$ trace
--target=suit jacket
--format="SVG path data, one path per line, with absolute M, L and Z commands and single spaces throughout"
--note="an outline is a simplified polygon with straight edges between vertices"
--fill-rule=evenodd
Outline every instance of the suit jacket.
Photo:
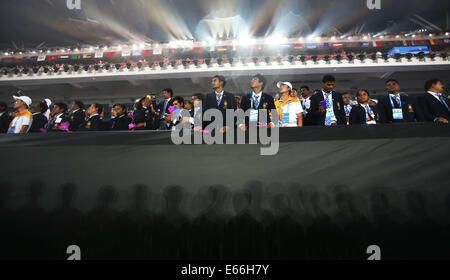
M 7 111 L 6 110 L 0 118 L 0 133 L 7 133 L 9 126 L 12 120 L 12 119 L 9 115 Z
M 71 112 L 69 115 L 69 130 L 71 131 L 75 131 L 79 130 L 82 125 L 85 121 L 85 111 L 81 109 L 80 109 L 73 113 Z
M 440 117 L 444 118 L 450 121 L 450 113 L 446 107 L 437 99 L 429 93 L 426 93 L 422 96 L 418 97 L 418 101 L 422 108 L 423 108 L 425 119 L 425 121 L 432 122 L 437 118 Z M 444 97 L 445 102 L 447 103 L 450 108 L 450 101 L 448 98 Z
M 351 111 L 350 113 L 350 117 L 349 119 L 350 125 L 360 125 L 367 124 L 366 111 L 362 106 L 358 105 L 359 106 L 353 106 Z M 375 116 L 375 120 L 378 124 L 382 119 L 378 110 L 375 106 L 370 106 L 370 108 L 373 112 Z
M 221 102 L 218 107 L 215 91 L 214 92 L 207 94 L 205 101 L 204 99 L 203 110 L 203 115 L 206 110 L 213 109 L 218 109 L 222 112 L 223 122 L 224 127 L 226 124 L 226 111 L 227 109 L 231 109 L 236 110 L 237 106 L 236 104 L 234 95 L 228 92 L 224 91 L 221 101 Z M 204 126 L 206 126 L 211 123 L 214 119 L 210 122 L 204 122 Z
M 163 113 L 164 108 L 164 104 L 165 100 L 161 101 L 157 106 L 156 109 L 159 113 L 160 111 L 159 117 L 160 119 L 164 117 L 164 114 L 170 114 L 169 108 L 172 106 L 173 106 L 173 99 L 171 98 L 168 103 L 166 107 L 166 109 Z
M 320 102 L 324 100 L 324 97 L 322 91 L 312 96 L 311 97 L 311 102 L 310 109 L 307 115 L 307 122 L 313 125 L 320 126 L 324 126 L 325 122 L 326 112 L 320 112 L 319 110 Z M 337 120 L 337 125 L 345 125 L 347 124 L 345 115 L 344 104 L 341 93 L 333 91 L 332 93 L 333 107 L 334 113 Z
M 159 119 L 158 119 L 156 114 L 154 113 L 149 109 L 145 108 L 141 108 L 141 109 L 135 111 L 134 110 L 132 123 L 135 124 L 146 123 L 146 126 L 141 128 L 137 128 L 136 130 L 156 130 L 159 126 Z
M 32 125 L 29 132 L 33 133 L 37 133 L 41 132 L 41 129 L 45 128 L 46 124 L 47 126 L 48 121 L 47 117 L 42 113 L 37 113 L 33 115 L 33 120 Z
M 123 116 L 112 119 L 109 122 L 108 129 L 114 131 L 128 131 L 129 129 L 129 124 L 131 124 L 131 118 L 125 115 L 123 115 Z
M 270 114 L 272 109 L 276 109 L 274 99 L 273 97 L 265 93 L 262 93 L 259 104 L 258 108 L 252 108 L 252 93 L 246 95 L 242 98 L 241 105 L 241 109 L 245 112 L 250 109 L 266 110 L 267 112 L 267 123 L 271 123 L 271 119 Z M 245 119 L 245 123 L 248 127 L 249 123 L 249 119 L 247 116 Z
M 392 110 L 393 109 L 392 104 L 390 100 L 389 95 L 386 95 L 378 100 L 377 109 L 379 110 L 380 114 L 384 116 L 382 122 L 386 123 L 409 122 L 420 122 L 424 121 L 424 117 L 421 109 L 418 105 L 416 100 L 412 97 L 404 95 L 400 95 L 401 103 L 402 103 L 403 119 L 401 120 L 397 120 L 393 119 L 393 115 Z M 394 105 L 399 108 L 398 104 L 394 101 Z
M 65 132 L 64 130 L 60 130 L 59 128 L 61 123 L 69 122 L 69 121 L 68 117 L 64 114 L 59 117 L 60 119 L 57 123 L 57 119 L 59 118 L 54 118 L 47 123 L 46 128 L 47 132 Z
M 96 115 L 92 117 L 87 119 L 82 125 L 79 130 L 82 131 L 101 131 L 105 130 L 104 124 L 99 115 Z

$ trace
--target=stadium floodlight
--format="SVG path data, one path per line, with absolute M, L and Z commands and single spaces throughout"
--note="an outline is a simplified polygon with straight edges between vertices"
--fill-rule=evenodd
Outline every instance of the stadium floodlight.
M 447 33 L 446 31 L 445 36 L 449 36 L 450 34 L 448 31 Z
M 215 46 L 216 42 L 216 40 L 212 38 L 211 37 L 208 41 L 209 45 L 211 46 Z
M 417 36 L 414 34 L 411 36 L 414 38 Z
M 429 34 L 429 37 L 432 37 L 433 35 L 434 34 Z
M 400 35 L 397 35 L 394 37 L 399 38 L 400 38 Z

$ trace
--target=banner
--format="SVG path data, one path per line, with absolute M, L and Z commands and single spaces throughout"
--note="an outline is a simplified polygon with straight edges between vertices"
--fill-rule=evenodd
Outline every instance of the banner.
M 97 52 L 95 52 L 95 58 L 103 58 L 103 52 L 99 51 Z

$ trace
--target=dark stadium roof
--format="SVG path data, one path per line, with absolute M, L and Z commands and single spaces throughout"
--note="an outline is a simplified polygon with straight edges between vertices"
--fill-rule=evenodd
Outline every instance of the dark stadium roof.
M 38 1 L 20 0 L 2 1 L 0 20 L 1 24 L 0 49 L 48 48 L 59 46 L 74 46 L 88 44 L 109 44 L 114 42 L 141 41 L 145 42 L 195 38 L 199 40 L 206 40 L 217 27 L 227 21 L 235 32 L 242 32 L 242 23 L 250 29 L 253 37 L 262 37 L 272 33 L 283 36 L 295 36 L 338 32 L 338 34 L 375 33 L 384 31 L 392 33 L 426 28 L 430 33 L 448 30 L 449 20 L 450 0 L 381 0 L 381 10 L 369 10 L 366 5 L 367 0 L 315 0 L 311 1 L 285 0 L 148 0 L 81 0 L 81 10 L 69 10 L 66 5 L 66 0 L 42 0 Z M 233 33 L 227 26 L 226 33 Z

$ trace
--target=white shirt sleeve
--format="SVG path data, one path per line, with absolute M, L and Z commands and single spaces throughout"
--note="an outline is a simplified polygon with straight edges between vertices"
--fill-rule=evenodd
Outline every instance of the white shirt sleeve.
M 22 126 L 30 126 L 31 124 L 32 119 L 28 117 L 23 117 L 22 124 Z
M 295 114 L 297 115 L 301 113 L 303 113 L 303 109 L 301 105 L 301 103 L 295 103 L 296 107 L 295 105 Z

